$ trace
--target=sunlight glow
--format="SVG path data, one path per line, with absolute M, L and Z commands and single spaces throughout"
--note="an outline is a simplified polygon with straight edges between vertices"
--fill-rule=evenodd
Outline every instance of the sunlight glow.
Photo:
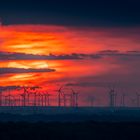
M 18 68 L 22 68 L 26 69 L 31 68 L 39 69 L 44 68 L 48 68 L 48 64 L 44 61 L 34 62 L 20 62 L 16 61 L 18 62 L 9 62 L 8 67 L 12 68 L 10 67 L 14 68 L 14 67 Z
M 33 74 L 16 74 L 18 75 L 11 76 L 10 79 L 13 80 L 18 80 L 22 81 L 34 79 Z

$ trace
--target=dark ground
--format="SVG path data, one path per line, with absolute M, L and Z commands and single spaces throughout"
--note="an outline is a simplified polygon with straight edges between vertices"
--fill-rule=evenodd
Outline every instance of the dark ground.
M 93 140 L 98 140 L 102 139 L 107 140 L 129 140 L 129 139 L 133 140 L 140 139 L 140 123 L 132 122 L 123 122 L 119 123 L 119 122 L 114 123 L 104 122 L 96 122 L 91 121 L 87 122 L 72 122 L 74 123 L 67 122 L 63 123 L 53 122 L 48 123 L 42 122 L 31 123 L 23 122 L 6 122 L 0 123 L 0 140 L 28 140 L 26 139 L 35 140 Z
M 25 108 L 9 108 L 5 107 L 1 109 L 0 118 L 0 140 L 57 140 L 140 140 L 140 109 L 130 108 L 116 108 L 112 109 L 108 108 L 78 108 L 74 109 L 62 108 L 37 108 L 36 112 L 31 112 L 33 109 L 29 107 Z M 24 114 L 20 114 L 21 111 Z M 43 114 L 37 114 L 41 112 Z

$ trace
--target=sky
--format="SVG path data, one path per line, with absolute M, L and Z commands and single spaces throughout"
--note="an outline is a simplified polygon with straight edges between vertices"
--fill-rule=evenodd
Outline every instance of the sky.
M 139 86 L 140 80 L 140 39 L 140 11 L 139 6 L 140 2 L 135 0 L 119 1 L 102 0 L 94 1 L 68 1 L 70 2 L 62 1 L 34 1 L 30 0 L 26 1 L 11 1 L 3 1 L 0 5 L 0 16 L 1 20 L 0 33 L 0 86 L 13 86 L 17 85 L 26 86 L 42 86 L 44 90 L 48 90 L 50 93 L 55 94 L 53 91 L 63 85 L 68 89 L 73 88 L 80 93 L 80 104 L 85 106 L 90 98 L 95 97 L 95 105 L 108 105 L 108 92 L 110 87 L 115 87 L 119 99 L 123 91 L 133 98 L 135 98 L 135 92 L 140 90 Z

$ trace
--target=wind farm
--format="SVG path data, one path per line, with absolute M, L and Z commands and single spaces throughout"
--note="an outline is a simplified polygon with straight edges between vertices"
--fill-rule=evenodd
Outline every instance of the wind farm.
M 16 117 L 0 117 L 1 122 L 2 121 L 18 121 L 23 120 L 31 122 L 34 121 L 42 121 L 46 122 L 55 121 L 73 121 L 71 122 L 80 121 L 87 121 L 91 120 L 96 121 L 109 121 L 113 122 L 122 121 L 139 121 L 140 113 L 138 93 L 137 91 L 136 94 L 135 98 L 134 97 L 130 97 L 124 93 L 124 91 L 121 92 L 120 97 L 118 97 L 118 93 L 114 87 L 109 88 L 108 91 L 107 96 L 108 98 L 106 107 L 103 103 L 103 105 L 96 106 L 94 103 L 98 97 L 94 95 L 95 96 L 88 96 L 87 94 L 87 104 L 86 106 L 80 105 L 80 96 L 81 92 L 74 90 L 74 88 L 65 86 L 64 84 L 57 89 L 56 90 L 52 90 L 52 92 L 42 90 L 43 88 L 44 87 L 36 86 L 11 86 L 1 87 L 0 106 L 0 114 L 3 116 L 3 114 L 8 114 L 6 115 L 11 116 L 15 115 Z M 134 104 L 131 104 L 127 103 L 129 98 L 130 101 L 136 99 L 135 100 Z M 26 119 L 32 115 L 32 119 Z M 38 118 L 35 117 L 39 115 L 41 116 Z M 26 118 L 22 117 L 25 114 Z M 15 93 L 16 91 L 16 94 L 12 94 Z M 43 117 L 46 116 L 45 118 Z
M 139 99 L 140 93 L 137 91 L 132 91 L 135 93 L 134 96 L 130 96 L 126 93 L 123 91 L 118 92 L 114 87 L 108 89 L 106 93 L 107 97 L 106 105 L 104 105 L 101 101 L 98 105 L 94 105 L 94 102 L 98 102 L 95 100 L 97 99 L 99 95 L 93 93 L 93 95 L 85 95 L 85 99 L 86 103 L 84 106 L 81 104 L 81 98 L 80 97 L 82 93 L 73 89 L 72 87 L 67 87 L 66 85 L 62 85 L 64 86 L 61 86 L 57 89 L 49 91 L 47 90 L 43 90 L 43 87 L 39 86 L 1 86 L 0 89 L 0 107 L 3 106 L 29 106 L 37 106 L 48 107 L 52 106 L 59 107 L 98 107 L 102 106 L 107 107 L 113 108 L 118 107 L 135 107 L 139 108 L 140 101 Z M 135 99 L 135 104 L 129 104 L 128 99 L 134 101 Z M 86 102 L 86 98 L 88 99 Z
M 5 87 L 0 87 L 0 107 L 3 106 L 23 106 L 23 107 L 28 106 L 43 106 L 47 107 L 51 106 L 51 96 L 54 96 L 55 100 L 58 101 L 56 106 L 59 107 L 78 107 L 78 93 L 72 89 L 67 89 L 70 90 L 72 91 L 67 93 L 63 90 L 67 88 L 60 87 L 58 90 L 53 90 L 55 91 L 55 95 L 50 94 L 48 91 L 40 91 L 41 87 L 37 86 L 7 86 Z M 18 93 L 14 95 L 14 92 L 16 92 Z

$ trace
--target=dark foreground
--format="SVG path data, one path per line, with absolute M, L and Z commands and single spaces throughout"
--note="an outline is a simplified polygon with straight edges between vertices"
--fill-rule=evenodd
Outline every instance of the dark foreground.
M 93 140 L 121 140 L 127 140 L 140 139 L 140 123 L 128 122 L 122 123 L 124 122 L 119 123 L 111 122 L 113 123 L 101 122 L 95 122 L 89 121 L 91 122 L 77 122 L 71 123 L 67 122 L 63 123 L 53 122 L 48 123 L 40 122 L 35 123 L 19 122 L 6 122 L 0 123 L 0 140 L 29 140 L 27 139 L 34 140 Z

